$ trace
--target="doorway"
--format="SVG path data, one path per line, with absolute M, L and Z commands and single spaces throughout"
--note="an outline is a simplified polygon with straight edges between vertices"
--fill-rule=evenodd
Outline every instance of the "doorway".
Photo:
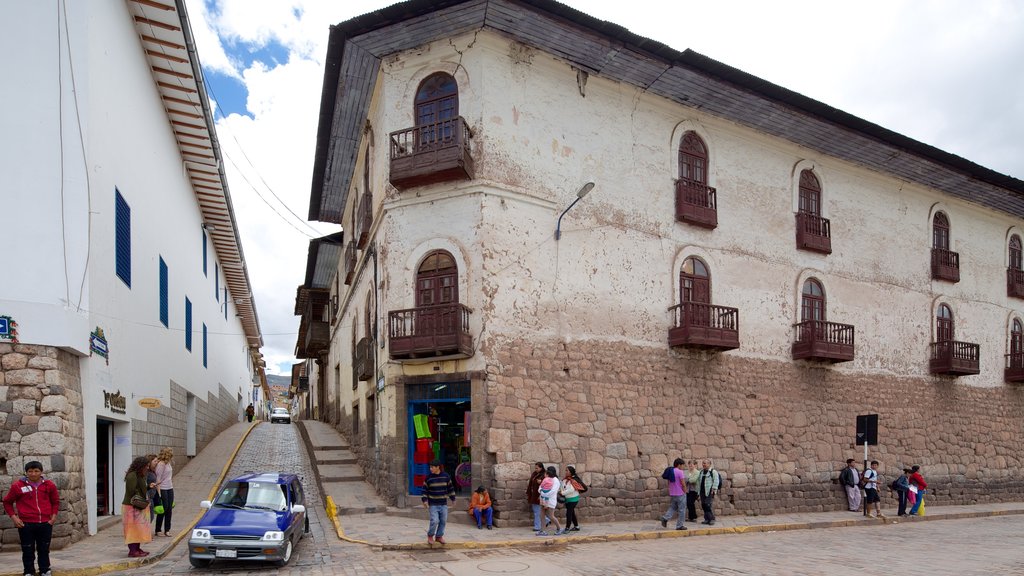
M 410 494 L 420 495 L 426 477 L 429 473 L 429 462 L 439 460 L 443 466 L 443 470 L 451 476 L 457 493 L 468 493 L 472 484 L 471 423 L 470 382 L 465 382 L 439 383 L 410 385 L 407 392 L 408 437 L 407 441 L 408 467 L 408 487 Z
M 96 517 L 108 516 L 113 514 L 112 503 L 114 499 L 111 482 L 113 458 L 113 421 L 97 418 L 96 423 L 96 464 L 97 468 L 96 495 Z

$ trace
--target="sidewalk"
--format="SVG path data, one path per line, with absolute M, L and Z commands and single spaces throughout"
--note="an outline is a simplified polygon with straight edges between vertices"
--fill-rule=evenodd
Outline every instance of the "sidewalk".
M 172 521 L 174 536 L 170 538 L 158 537 L 141 547 L 151 555 L 142 559 L 128 558 L 120 520 L 99 530 L 96 535 L 84 538 L 63 549 L 51 551 L 51 562 L 54 572 L 62 576 L 86 576 L 133 568 L 159 560 L 190 533 L 192 527 L 201 516 L 200 501 L 210 499 L 212 491 L 220 484 L 231 465 L 237 450 L 254 425 L 240 421 L 218 435 L 173 477 L 176 504 Z M 0 562 L 5 568 L 0 576 L 21 576 L 21 552 L 16 542 L 0 554 Z

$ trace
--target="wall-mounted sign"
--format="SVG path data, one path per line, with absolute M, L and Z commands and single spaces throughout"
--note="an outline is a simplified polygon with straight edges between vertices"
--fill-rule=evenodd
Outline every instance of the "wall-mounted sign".
M 10 316 L 0 315 L 0 340 L 5 340 L 16 344 L 19 342 L 17 338 L 17 322 L 13 320 Z
M 126 398 L 118 391 L 116 392 L 110 392 L 104 391 L 104 407 L 117 414 L 126 414 Z
M 90 334 L 90 354 L 94 353 L 97 355 L 105 358 L 107 364 L 109 365 L 109 353 L 107 343 L 102 328 L 97 327 L 95 331 Z
M 154 409 L 159 408 L 163 405 L 160 400 L 156 398 L 146 397 L 138 400 L 138 405 L 143 408 L 150 409 Z

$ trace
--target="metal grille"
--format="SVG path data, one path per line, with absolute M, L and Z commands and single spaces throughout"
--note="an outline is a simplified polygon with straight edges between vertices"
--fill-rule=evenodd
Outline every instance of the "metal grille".
M 469 381 L 461 381 L 459 382 L 442 382 L 436 383 L 411 385 L 407 387 L 407 401 L 426 400 L 452 400 L 468 398 L 470 397 L 471 386 Z

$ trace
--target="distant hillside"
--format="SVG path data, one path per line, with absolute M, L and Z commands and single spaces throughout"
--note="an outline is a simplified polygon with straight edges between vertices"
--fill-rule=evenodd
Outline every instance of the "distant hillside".
M 271 375 L 270 374 L 266 375 L 268 386 L 281 386 L 286 388 L 290 386 L 291 380 L 291 376 L 281 375 Z

